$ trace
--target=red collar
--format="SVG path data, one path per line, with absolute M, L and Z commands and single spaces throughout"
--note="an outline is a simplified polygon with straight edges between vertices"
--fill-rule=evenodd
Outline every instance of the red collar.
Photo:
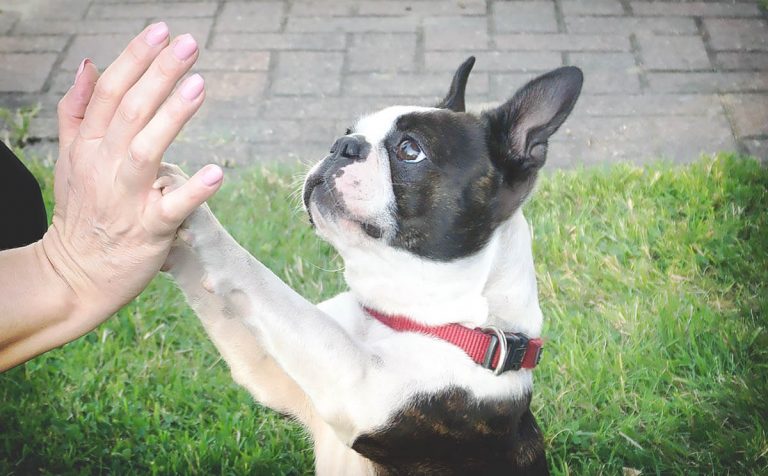
M 463 350 L 477 363 L 493 371 L 497 375 L 508 370 L 531 369 L 537 365 L 540 359 L 543 346 L 542 338 L 529 338 L 523 333 L 505 333 L 494 327 L 471 329 L 455 323 L 438 326 L 425 326 L 403 316 L 392 316 L 364 307 L 365 311 L 380 322 L 396 331 L 405 332 L 416 332 L 426 334 L 450 342 Z M 503 365 L 498 365 L 501 359 Z

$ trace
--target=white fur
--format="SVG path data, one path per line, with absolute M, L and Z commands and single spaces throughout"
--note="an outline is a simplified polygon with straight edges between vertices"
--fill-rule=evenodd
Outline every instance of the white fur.
M 471 257 L 444 263 L 426 260 L 371 239 L 349 220 L 326 218 L 312 203 L 311 208 L 318 232 L 335 246 L 345 262 L 345 277 L 351 290 L 315 306 L 303 299 L 236 243 L 205 206 L 200 208 L 184 223 L 191 243 L 176 243 L 167 265 L 232 370 L 233 376 L 261 402 L 295 416 L 309 429 L 315 442 L 317 474 L 372 474 L 371 464 L 349 448 L 359 435 L 381 428 L 413 395 L 436 393 L 453 385 L 462 388 L 481 398 L 518 398 L 531 391 L 532 375 L 528 369 L 496 375 L 474 363 L 461 349 L 446 342 L 420 334 L 395 332 L 364 313 L 363 304 L 381 311 L 402 314 L 429 325 L 459 322 L 471 327 L 494 324 L 509 331 L 522 331 L 533 337 L 539 336 L 542 318 L 538 303 L 528 225 L 519 211 L 495 231 L 487 246 Z M 400 114 L 428 108 L 394 107 L 359 120 L 354 133 L 363 134 L 374 147 L 369 160 L 361 162 L 352 175 L 377 192 L 371 195 L 350 193 L 355 181 L 342 182 L 344 200 L 368 202 L 370 206 L 354 205 L 355 213 L 381 214 L 395 198 L 381 192 L 390 181 L 382 152 L 376 150 Z M 199 284 L 203 279 L 212 285 L 210 293 Z M 179 173 L 166 168 L 164 174 Z

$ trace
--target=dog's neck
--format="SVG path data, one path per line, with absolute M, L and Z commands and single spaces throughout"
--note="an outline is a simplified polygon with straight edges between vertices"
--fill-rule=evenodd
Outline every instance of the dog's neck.
M 457 322 L 472 328 L 493 324 L 508 331 L 523 332 L 533 337 L 540 335 L 541 321 L 531 249 L 530 233 L 523 212 L 519 211 L 496 230 L 486 247 L 473 256 L 447 263 L 437 262 L 416 257 L 412 254 L 377 243 L 364 249 L 350 248 L 339 250 L 345 262 L 345 277 L 350 289 L 361 304 L 386 314 L 405 316 L 420 323 L 431 326 Z

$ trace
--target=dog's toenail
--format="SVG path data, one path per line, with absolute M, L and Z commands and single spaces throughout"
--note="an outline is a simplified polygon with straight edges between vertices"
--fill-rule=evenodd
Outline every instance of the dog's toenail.
M 180 239 L 187 244 L 191 244 L 193 240 L 193 234 L 188 231 L 183 229 L 179 229 L 177 233 L 178 238 Z
M 202 288 L 211 293 L 214 293 L 214 286 L 213 282 L 211 278 L 206 276 L 202 281 Z

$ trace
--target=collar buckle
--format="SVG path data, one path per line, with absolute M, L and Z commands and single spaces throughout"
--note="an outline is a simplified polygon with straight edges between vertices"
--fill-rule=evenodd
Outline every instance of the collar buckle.
M 521 333 L 505 333 L 500 329 L 494 326 L 490 326 L 480 329 L 484 332 L 489 335 L 491 339 L 481 366 L 493 371 L 496 376 L 506 371 L 521 369 L 526 363 L 530 363 L 529 367 L 535 366 L 539 361 L 541 357 L 541 346 L 540 339 L 531 339 Z M 527 360 L 526 358 L 529 349 L 534 353 Z M 499 350 L 498 359 L 494 359 L 497 350 Z M 492 367 L 495 360 L 496 368 Z

